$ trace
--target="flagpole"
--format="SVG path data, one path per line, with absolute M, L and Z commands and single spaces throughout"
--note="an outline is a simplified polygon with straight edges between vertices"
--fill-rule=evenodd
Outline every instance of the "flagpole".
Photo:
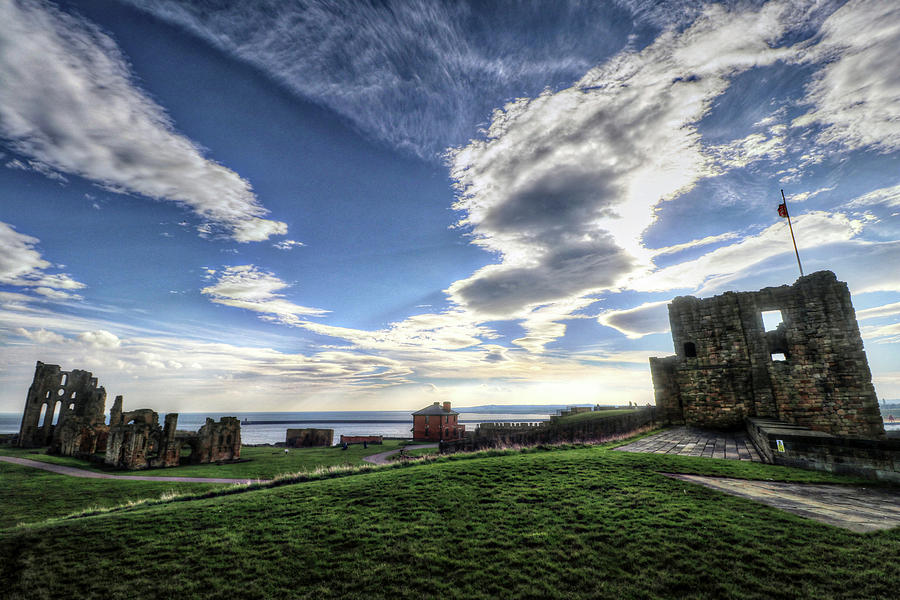
M 785 195 L 782 188 L 781 192 L 786 215 L 788 220 L 789 226 L 790 231 L 800 272 L 801 277 L 804 275 L 795 238 L 792 227 L 789 212 L 787 208 Z

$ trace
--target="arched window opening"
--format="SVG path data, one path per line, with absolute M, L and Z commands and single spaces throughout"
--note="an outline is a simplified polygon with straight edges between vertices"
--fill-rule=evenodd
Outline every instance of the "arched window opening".
M 67 385 L 67 374 L 65 373 L 63 373 L 61 378 L 60 385 L 63 386 Z
M 58 424 L 59 418 L 63 411 L 63 405 L 59 403 L 54 403 L 52 410 L 53 410 L 53 420 L 52 422 L 54 426 Z
M 46 415 L 48 407 L 48 404 L 44 403 L 41 407 L 41 411 L 37 422 L 41 426 L 45 426 L 47 423 L 46 419 Z
M 697 358 L 697 352 L 695 343 L 691 342 L 686 342 L 684 345 L 684 354 L 686 358 Z

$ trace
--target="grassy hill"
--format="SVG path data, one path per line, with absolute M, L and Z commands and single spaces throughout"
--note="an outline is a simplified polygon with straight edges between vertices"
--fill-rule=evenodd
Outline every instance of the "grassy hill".
M 332 598 L 801 598 L 896 598 L 896 570 L 900 549 L 900 529 L 870 534 L 856 534 L 663 476 L 660 470 L 800 481 L 844 481 L 824 474 L 732 461 L 612 452 L 607 446 L 568 449 L 464 457 L 206 499 L 168 503 L 0 531 L 0 586 L 5 598 L 90 597 L 119 598 L 213 597 Z

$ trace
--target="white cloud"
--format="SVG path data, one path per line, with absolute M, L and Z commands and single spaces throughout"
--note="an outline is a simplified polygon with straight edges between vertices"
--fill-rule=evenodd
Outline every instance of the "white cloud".
M 158 200 L 171 201 L 189 208 L 220 231 L 240 242 L 259 241 L 288 232 L 286 224 L 265 219 L 266 209 L 261 206 L 247 181 L 229 169 L 203 156 L 200 147 L 176 132 L 166 112 L 136 86 L 127 63 L 113 40 L 92 24 L 76 16 L 69 15 L 40 0 L 0 3 L 0 81 L 0 131 L 16 151 L 31 158 L 28 165 L 34 169 L 51 169 L 85 177 L 115 191 L 137 193 Z
M 17 334 L 27 338 L 41 345 L 56 344 L 61 344 L 67 341 L 65 337 L 55 332 L 46 330 L 46 329 L 29 330 L 19 327 L 14 330 Z
M 642 245 L 642 233 L 655 220 L 654 206 L 688 191 L 701 178 L 714 172 L 701 146 L 696 124 L 709 111 L 712 101 L 727 89 L 731 77 L 747 69 L 791 57 L 793 50 L 775 47 L 775 42 L 786 28 L 791 9 L 777 2 L 756 11 L 731 11 L 712 6 L 684 32 L 666 32 L 641 52 L 624 52 L 589 72 L 574 86 L 556 93 L 547 92 L 533 99 L 520 99 L 495 112 L 485 140 L 476 140 L 450 154 L 451 172 L 460 192 L 455 208 L 463 213 L 460 224 L 472 230 L 474 243 L 498 254 L 501 260 L 450 286 L 450 297 L 458 305 L 486 318 L 525 318 L 538 306 L 576 301 L 597 292 L 625 286 L 652 268 L 652 253 Z M 545 326 L 546 337 L 532 347 L 540 347 L 554 334 Z
M 677 253 L 686 250 L 706 245 L 713 244 L 733 239 L 739 237 L 736 232 L 726 232 L 726 233 L 710 236 L 684 243 L 666 247 L 652 249 L 653 257 L 664 255 Z
M 0 222 L 0 284 L 31 288 L 43 296 L 53 300 L 78 299 L 77 295 L 65 293 L 59 290 L 72 290 L 84 288 L 85 285 L 73 279 L 67 273 L 49 274 L 44 271 L 51 267 L 51 263 L 43 258 L 34 247 L 39 243 L 38 239 L 18 232 L 9 224 Z
M 87 331 L 78 335 L 78 340 L 92 347 L 109 349 L 118 348 L 121 344 L 121 340 L 115 335 L 105 330 L 97 330 L 95 331 Z
M 892 186 L 877 189 L 857 197 L 850 201 L 847 206 L 851 208 L 857 208 L 878 205 L 884 205 L 890 207 L 896 207 L 900 206 L 900 184 Z
M 878 318 L 900 314 L 900 302 L 892 303 L 867 309 L 856 311 L 856 316 L 858 320 L 864 320 L 874 318 Z
M 293 240 L 282 240 L 272 244 L 276 248 L 280 250 L 289 250 L 298 247 L 304 246 L 305 245 L 301 242 Z
M 793 250 L 786 222 L 779 222 L 752 236 L 748 236 L 735 243 L 718 248 L 698 258 L 658 270 L 644 277 L 630 282 L 629 287 L 639 291 L 663 291 L 677 289 L 694 289 L 701 293 L 708 293 L 739 277 L 744 271 L 765 260 L 781 254 L 787 254 Z M 858 235 L 864 226 L 864 220 L 852 219 L 840 213 L 831 214 L 817 211 L 793 217 L 795 231 L 804 232 L 796 239 L 800 249 L 812 248 L 849 240 Z
M 304 1 L 221 3 L 213 11 L 203 4 L 170 0 L 128 0 L 136 7 L 191 31 L 232 56 L 248 62 L 299 95 L 323 105 L 340 114 L 366 134 L 433 161 L 449 146 L 464 142 L 489 115 L 495 103 L 525 93 L 536 93 L 546 87 L 569 84 L 595 64 L 596 58 L 619 49 L 624 42 L 613 25 L 622 12 L 602 2 L 519 3 L 515 7 L 516 18 L 509 18 L 507 7 L 493 3 L 441 2 L 410 0 L 389 3 Z
M 665 333 L 670 330 L 670 326 L 667 306 L 670 300 L 650 302 L 629 309 L 604 311 L 598 318 L 598 323 L 615 329 L 632 339 L 655 333 Z
M 814 80 L 808 87 L 804 102 L 812 106 L 811 110 L 794 121 L 794 126 L 806 126 L 817 123 L 825 127 L 817 137 L 819 144 L 839 144 L 846 149 L 871 148 L 882 151 L 891 151 L 900 148 L 900 121 L 896 117 L 896 109 L 900 101 L 900 71 L 897 67 L 897 49 L 900 45 L 900 6 L 895 2 L 880 0 L 854 0 L 845 4 L 827 19 L 820 30 L 820 38 L 805 57 L 806 61 L 823 63 Z
M 290 285 L 277 278 L 274 274 L 260 270 L 253 265 L 228 266 L 219 274 L 219 278 L 214 285 L 203 288 L 201 292 L 216 303 L 270 315 L 287 324 L 296 324 L 300 322 L 300 316 L 320 316 L 329 311 L 296 305 L 284 299 L 283 294 L 277 293 Z

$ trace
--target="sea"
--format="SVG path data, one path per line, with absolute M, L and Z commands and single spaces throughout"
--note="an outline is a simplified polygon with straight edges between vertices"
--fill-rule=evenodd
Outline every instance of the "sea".
M 285 441 L 287 428 L 318 428 L 333 429 L 335 444 L 339 443 L 340 435 L 377 435 L 396 438 L 411 438 L 412 420 L 411 411 L 324 411 L 320 412 L 258 412 L 204 413 L 179 413 L 178 430 L 197 431 L 205 422 L 206 418 L 217 420 L 224 416 L 238 417 L 242 421 L 241 436 L 242 444 L 272 444 Z M 482 422 L 534 423 L 549 420 L 550 413 L 467 413 L 460 411 L 459 423 L 465 425 L 467 430 L 472 430 Z M 21 413 L 0 413 L 0 433 L 18 433 L 21 422 Z M 160 414 L 161 425 L 164 414 Z
M 410 411 L 325 411 L 321 412 L 252 412 L 230 413 L 179 413 L 178 430 L 196 431 L 204 424 L 207 417 L 216 420 L 224 416 L 234 416 L 242 421 L 241 436 L 243 444 L 272 444 L 285 441 L 287 428 L 320 428 L 333 429 L 335 444 L 339 443 L 340 435 L 380 435 L 385 437 L 402 438 L 411 438 L 412 420 Z M 492 422 L 534 423 L 549 420 L 550 413 L 483 413 L 459 411 L 459 423 L 466 425 L 466 430 L 473 430 L 479 423 Z M 0 413 L 0 434 L 18 433 L 21 421 L 21 413 Z M 893 423 L 885 422 L 885 429 L 889 432 L 900 432 L 900 419 Z M 161 422 L 165 415 L 160 414 Z

